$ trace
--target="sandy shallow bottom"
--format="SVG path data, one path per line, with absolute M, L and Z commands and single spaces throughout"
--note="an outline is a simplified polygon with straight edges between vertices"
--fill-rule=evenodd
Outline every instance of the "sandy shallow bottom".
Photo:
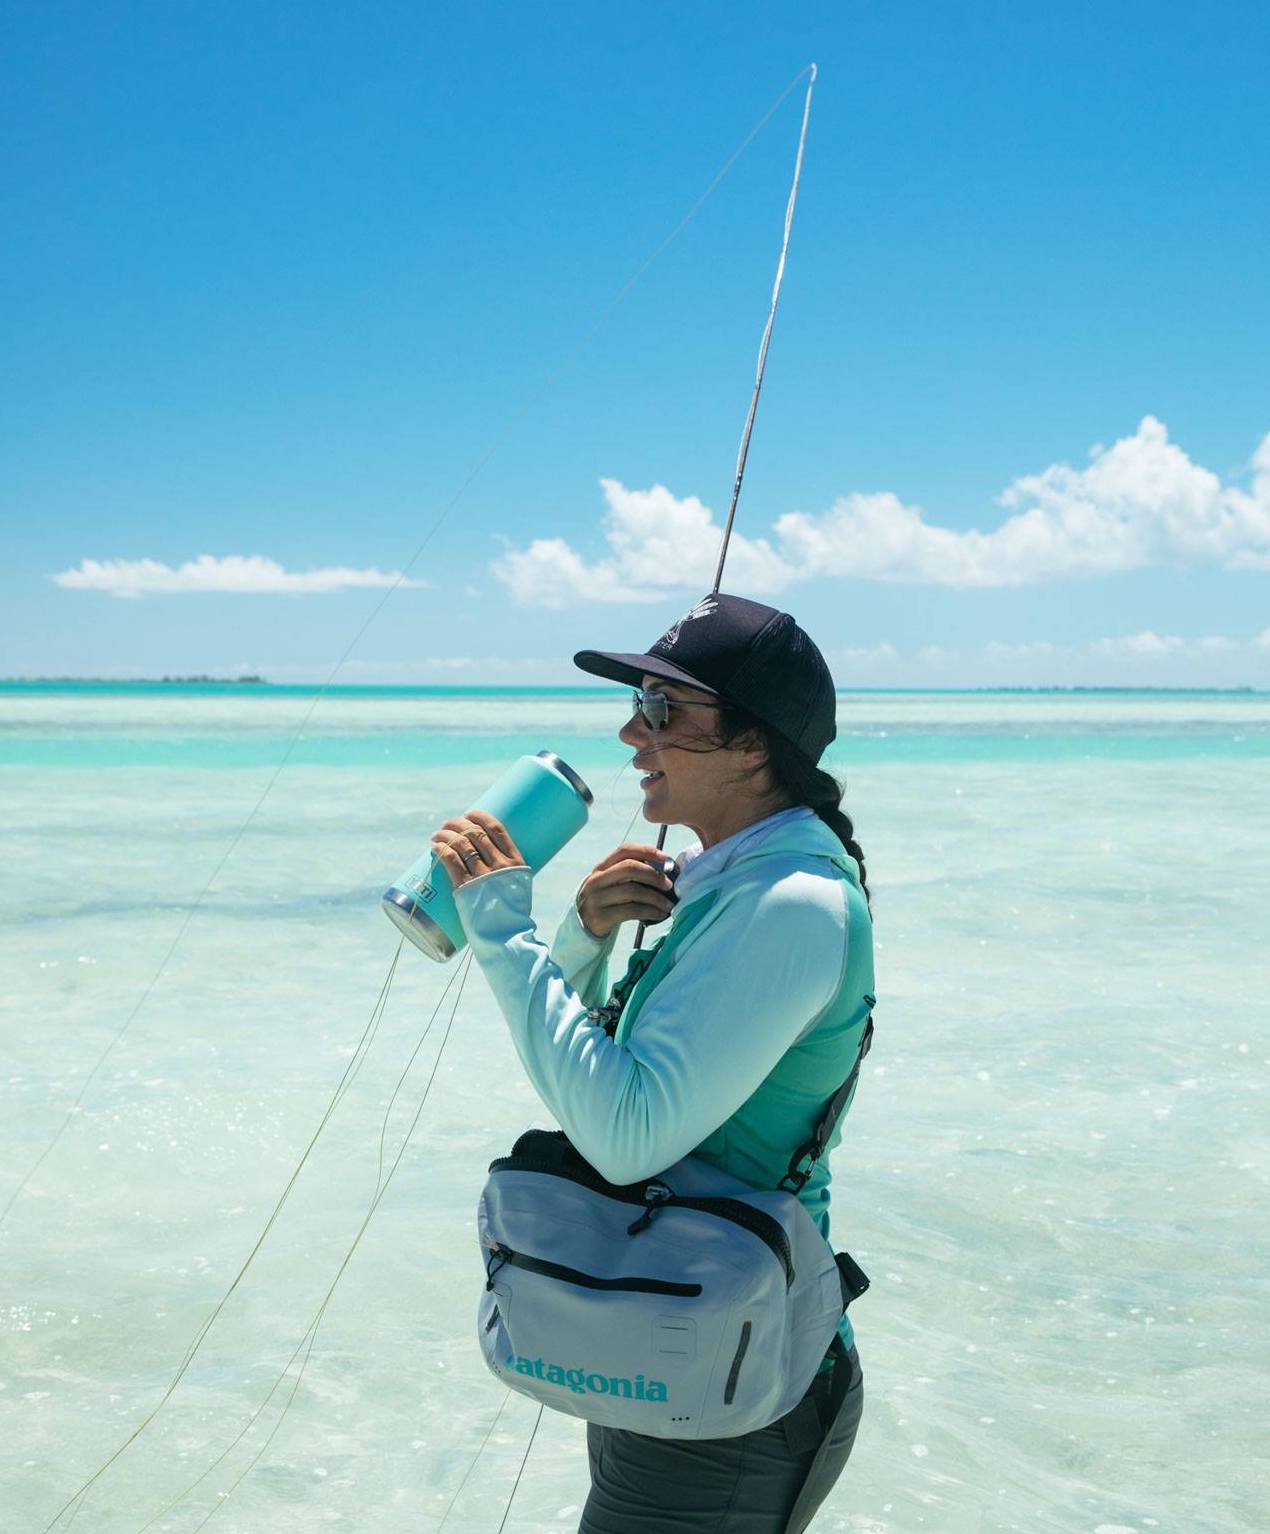
M 866 1376 L 866 1415 L 854 1457 L 815 1525 L 816 1531 L 1264 1534 L 1265 1281 L 1269 1252 L 1265 919 L 1270 889 L 1264 760 L 1173 758 L 872 763 L 854 773 L 849 798 L 876 889 L 879 1035 L 834 1167 L 834 1229 L 874 1278 L 854 1314 Z M 41 1155 L 109 1041 L 133 1019 L 0 1230 L 0 1470 L 8 1532 L 37 1531 L 158 1404 L 190 1344 L 254 1244 L 363 1036 L 398 941 L 377 894 L 494 774 L 459 760 L 420 771 L 295 765 L 267 800 L 174 947 L 188 912 L 269 778 L 259 766 L 0 767 L 5 813 L 0 921 L 0 1202 Z M 477 970 L 469 975 L 438 1061 L 449 1005 L 434 1021 L 387 1115 L 389 1101 L 454 971 L 405 950 L 371 1046 L 264 1243 L 162 1411 L 96 1483 L 73 1527 L 88 1534 L 161 1529 L 287 1534 L 330 1528 L 396 1534 L 499 1529 L 536 1414 L 484 1373 L 472 1331 L 480 1276 L 472 1212 L 487 1164 L 529 1122 L 546 1123 Z M 582 1424 L 544 1414 L 506 1530 L 573 1531 L 588 1486 Z M 592 823 L 536 881 L 535 911 L 549 934 L 580 876 L 623 835 L 637 800 L 621 755 L 595 744 Z M 404 1155 L 328 1303 L 297 1389 L 303 1342 L 375 1194 L 405 1137 L 435 1066 L 432 1086 Z

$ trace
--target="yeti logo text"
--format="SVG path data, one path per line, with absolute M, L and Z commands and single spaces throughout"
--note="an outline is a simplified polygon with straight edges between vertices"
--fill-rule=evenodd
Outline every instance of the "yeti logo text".
M 717 603 L 712 599 L 708 598 L 698 603 L 674 623 L 658 643 L 665 645 L 669 647 L 677 643 L 683 625 L 691 620 L 705 617 L 716 611 Z

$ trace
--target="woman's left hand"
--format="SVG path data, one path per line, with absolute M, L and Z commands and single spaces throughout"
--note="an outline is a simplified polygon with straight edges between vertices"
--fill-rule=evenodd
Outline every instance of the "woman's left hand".
M 485 811 L 474 808 L 464 816 L 448 820 L 432 835 L 431 842 L 455 889 L 491 871 L 527 865 L 506 828 L 497 818 Z

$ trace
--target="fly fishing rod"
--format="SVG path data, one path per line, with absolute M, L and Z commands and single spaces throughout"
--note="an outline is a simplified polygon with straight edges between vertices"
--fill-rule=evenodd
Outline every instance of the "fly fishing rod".
M 216 882 L 268 800 L 301 741 L 310 722 L 360 641 L 409 575 L 440 528 L 531 411 L 556 386 L 647 273 L 691 223 L 802 78 L 802 70 L 785 87 L 737 145 L 681 218 L 634 270 L 569 350 L 525 395 L 440 511 L 396 576 L 355 631 L 292 732 L 282 754 L 254 804 L 194 898 L 143 991 L 80 1082 L 78 1092 L 53 1133 L 0 1207 L 0 1230 L 37 1173 L 62 1140 L 81 1111 L 87 1095 L 111 1055 L 118 1048 L 159 983 L 189 927 L 211 893 Z
M 808 69 L 809 74 L 792 183 L 786 209 L 782 241 L 769 310 L 760 345 L 755 379 L 740 443 L 733 485 L 711 593 L 717 595 L 721 587 L 723 573 L 745 471 L 785 269 L 804 156 L 812 96 L 818 66 L 813 62 Z M 633 947 L 639 949 L 642 945 L 647 923 L 640 922 Z M 657 850 L 664 850 L 668 826 L 664 824 L 659 828 Z
M 781 95 L 730 158 L 723 168 L 716 176 L 706 191 L 676 228 L 653 254 L 626 284 L 609 308 L 593 328 L 592 331 L 587 337 L 587 341 L 617 304 L 662 252 L 681 232 L 725 175 L 728 169 L 730 169 L 731 165 L 735 162 L 735 160 L 739 157 L 740 154 L 774 113 L 783 100 L 796 85 L 804 73 L 809 75 L 801 126 L 793 182 L 785 214 L 784 230 L 781 250 L 768 316 L 759 352 L 759 359 L 758 359 L 757 371 L 737 461 L 734 483 L 714 582 L 713 591 L 719 591 L 736 509 L 737 508 L 784 272 L 806 140 L 813 86 L 818 73 L 814 62 L 791 81 Z M 274 1221 L 281 1212 L 281 1205 L 285 1202 L 312 1148 L 312 1141 L 303 1156 L 259 1239 L 227 1292 L 204 1325 L 197 1333 L 162 1399 L 151 1412 L 107 1461 L 64 1504 L 46 1528 L 51 1531 L 53 1528 L 67 1513 L 73 1521 L 81 1508 L 87 1494 L 103 1474 L 135 1440 L 140 1437 L 175 1391 L 212 1325 L 215 1323 L 230 1295 L 241 1280 Z M 293 1359 L 297 1356 L 297 1354 L 304 1348 L 304 1357 L 300 1368 L 300 1374 L 296 1378 L 283 1409 L 267 1439 L 230 1487 L 231 1493 L 247 1473 L 252 1469 L 264 1453 L 279 1429 L 300 1382 L 305 1365 L 312 1350 L 317 1330 L 335 1288 L 355 1250 L 373 1213 L 387 1190 L 387 1185 L 409 1143 L 410 1132 L 408 1132 L 387 1179 L 383 1178 L 383 1135 L 380 1138 L 380 1176 L 377 1179 L 376 1195 L 315 1317 L 288 1361 L 287 1369 L 283 1370 L 284 1377 Z M 503 1525 L 509 1516 L 516 1492 L 518 1490 L 526 1463 L 533 1444 L 541 1416 L 534 1423 L 517 1478 L 504 1514 Z M 383 1005 L 387 1002 L 387 991 L 390 989 L 396 959 L 381 992 L 375 1013 L 372 1015 L 373 1025 L 368 1025 L 368 1034 L 371 1036 L 368 1038 L 364 1035 L 363 1042 L 368 1047 L 377 1027 L 378 1016 L 382 1014 Z M 418 1121 L 435 1076 L 436 1067 L 439 1065 L 441 1055 L 449 1038 L 449 1026 L 433 1066 L 433 1073 L 418 1105 L 411 1128 L 411 1132 Z M 119 1032 L 110 1043 L 106 1052 L 109 1053 L 118 1043 L 160 976 L 157 974 Z M 319 1125 L 319 1135 L 339 1100 L 351 1083 L 348 1072 L 346 1072 L 346 1079 L 341 1082 L 340 1087 L 338 1088 L 326 1115 L 324 1116 L 322 1123 Z M 247 820 L 249 824 L 275 783 L 291 752 L 291 747 L 268 783 L 260 801 Z M 335 670 L 339 668 L 357 640 L 377 615 L 387 597 L 391 595 L 391 589 L 375 609 L 354 638 Z M 179 1502 L 189 1491 L 194 1489 L 192 1485 L 156 1514 L 144 1527 L 149 1527 Z M 334 677 L 334 672 L 312 704 L 300 727 L 301 731 Z M 160 965 L 159 975 L 171 956 L 171 950 L 176 948 L 184 933 L 188 920 L 182 927 L 173 941 L 172 946 L 164 960 L 164 962 Z M 218 866 L 217 873 L 232 853 L 241 837 L 248 827 L 245 824 L 231 847 L 227 850 Z M 8 1207 L 12 1206 L 12 1203 L 17 1199 L 30 1177 L 37 1170 L 39 1162 L 33 1167 L 12 1197 Z M 230 1446 L 231 1449 L 241 1441 L 265 1403 L 262 1402 L 244 1430 Z M 81 1088 L 81 1096 L 86 1092 L 92 1078 L 104 1062 L 104 1054 Z M 67 1126 L 64 1124 L 52 1141 L 46 1148 L 39 1161 L 42 1162 Z M 218 1500 L 217 1504 L 211 1509 L 203 1521 L 207 1522 L 224 1504 L 225 1496 Z M 403 579 L 422 551 L 422 544 L 402 572 Z M 405 931 L 418 943 L 418 935 L 410 929 L 414 924 L 405 922 L 400 923 Z M 425 538 L 425 544 L 432 535 L 448 510 L 450 509 L 449 505 Z M 661 826 L 658 843 L 660 849 L 665 841 L 667 826 Z M 644 924 L 640 924 L 635 945 L 638 947 L 643 940 Z M 487 461 L 488 457 L 491 457 L 499 444 L 486 456 L 476 472 L 485 466 L 485 462 Z M 460 496 L 470 483 L 471 478 L 475 478 L 475 472 L 459 491 Z M 203 1474 L 194 1485 L 200 1484 L 213 1467 Z M 228 1454 L 228 1450 L 214 1463 L 219 1465 Z M 558 759 L 553 759 L 553 766 L 557 769 L 564 764 L 558 764 Z M 358 1052 L 364 1061 L 365 1051 L 360 1046 Z M 204 896 L 210 888 L 211 879 L 203 893 Z M 445 956 L 442 953 L 434 953 L 433 956 L 440 958 Z M 452 1026 L 454 1020 L 454 1013 L 451 1013 L 450 1026 Z M 460 995 L 462 990 L 462 981 L 460 979 Z M 549 756 L 550 753 L 542 753 L 541 755 Z M 362 1061 L 357 1061 L 357 1069 Z M 282 1384 L 281 1376 L 277 1383 Z M 297 731 L 296 740 L 301 732 Z M 67 1124 L 72 1115 L 68 1115 Z M 418 945 L 426 948 L 424 943 Z M 193 916 L 193 910 L 188 915 Z M 294 748 L 295 741 L 291 742 Z M 316 1140 L 317 1134 L 312 1138 Z M 272 1397 L 273 1391 L 269 1391 Z M 202 1522 L 199 1526 L 201 1528 L 203 1526 Z M 424 1030 L 426 1037 L 427 1029 Z M 5 1214 L 9 1209 L 6 1207 Z M 589 800 L 589 793 L 586 796 Z M 350 1062 L 350 1066 L 352 1066 L 353 1062 Z M 398 949 L 398 953 L 400 952 L 400 948 Z M 386 1120 L 385 1120 L 385 1128 L 386 1128 Z
M 813 62 L 808 68 L 808 79 L 792 184 L 786 208 L 782 241 L 769 310 L 760 345 L 754 384 L 741 438 L 731 496 L 711 594 L 719 593 L 729 544 L 742 485 L 784 274 L 804 155 L 812 95 L 818 67 Z M 507 1523 L 542 1417 L 542 1409 L 540 1405 L 499 1529 L 501 1534 Z M 638 927 L 634 945 L 635 951 L 641 948 L 647 923 L 641 922 Z M 660 852 L 664 847 L 668 825 L 660 826 L 657 847 Z

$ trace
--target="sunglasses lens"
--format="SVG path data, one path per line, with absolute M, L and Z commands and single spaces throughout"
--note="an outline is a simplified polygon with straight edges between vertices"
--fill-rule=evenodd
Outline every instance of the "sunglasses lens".
M 668 716 L 668 703 L 664 695 L 654 692 L 637 692 L 633 694 L 634 707 L 642 716 L 649 728 L 659 730 L 666 724 Z

